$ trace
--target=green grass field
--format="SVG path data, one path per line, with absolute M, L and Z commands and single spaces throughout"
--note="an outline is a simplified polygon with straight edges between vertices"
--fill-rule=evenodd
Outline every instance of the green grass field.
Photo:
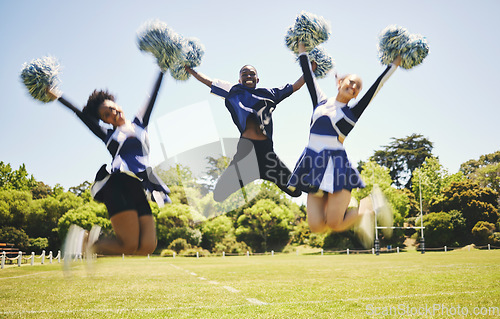
M 130 257 L 120 258 L 99 258 L 90 273 L 83 262 L 74 263 L 70 275 L 65 275 L 59 263 L 32 266 L 24 264 L 20 267 L 10 265 L 0 271 L 0 318 L 364 318 L 462 318 L 500 317 L 500 251 L 461 251 L 420 253 L 414 252 L 374 255 L 291 255 L 193 258 Z

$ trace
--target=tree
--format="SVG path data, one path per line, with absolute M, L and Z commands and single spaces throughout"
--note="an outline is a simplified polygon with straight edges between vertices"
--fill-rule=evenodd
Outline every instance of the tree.
M 29 237 L 23 230 L 13 227 L 9 226 L 5 226 L 0 228 L 0 242 L 8 243 L 13 244 L 18 248 L 24 252 L 30 245 Z
M 438 158 L 434 157 L 428 157 L 422 165 L 422 166 L 414 170 L 412 180 L 412 190 L 418 200 L 420 200 L 420 190 L 422 194 L 422 207 L 424 212 L 429 212 L 429 205 L 432 200 L 441 196 L 443 189 L 450 186 L 451 183 L 455 181 L 457 182 L 464 179 L 463 175 L 461 172 L 451 175 L 448 172 L 440 163 Z
M 441 211 L 448 212 L 454 210 L 460 211 L 464 218 L 466 225 L 467 236 L 470 240 L 470 235 L 473 227 L 480 221 L 484 221 L 495 224 L 499 218 L 497 203 L 498 193 L 490 188 L 485 188 L 481 187 L 476 183 L 469 180 L 464 180 L 459 182 L 452 182 L 449 187 L 444 189 L 441 197 L 431 202 L 430 210 L 437 212 Z
M 211 156 L 206 157 L 208 164 L 206 172 L 205 182 L 203 184 L 204 188 L 208 191 L 213 191 L 216 183 L 218 179 L 229 165 L 230 161 L 231 161 L 229 157 L 224 156 L 220 156 L 219 159 Z
M 412 184 L 411 179 L 413 171 L 424 163 L 425 159 L 432 156 L 433 143 L 419 134 L 413 134 L 403 138 L 392 138 L 393 141 L 382 150 L 376 151 L 370 160 L 374 161 L 380 165 L 389 168 L 392 180 L 397 188 L 403 188 L 412 189 Z
M 91 229 L 93 225 L 100 225 L 106 234 L 111 234 L 111 221 L 103 215 L 107 215 L 106 207 L 102 204 L 94 202 L 90 202 L 76 208 L 70 209 L 58 220 L 57 229 L 60 239 L 65 238 L 71 224 L 77 225 L 87 230 Z
M 0 161 L 0 189 L 30 190 L 37 185 L 37 183 L 32 174 L 30 177 L 24 164 L 21 165 L 18 170 L 12 170 L 10 164 L 6 164 L 2 161 Z
M 424 234 L 426 246 L 431 247 L 457 246 L 463 244 L 463 237 L 464 220 L 458 211 L 452 211 L 450 212 L 437 212 L 424 215 L 423 223 L 425 227 Z M 416 222 L 420 226 L 420 217 Z M 420 232 L 418 232 L 418 241 L 420 238 Z
M 480 156 L 479 160 L 470 160 L 460 165 L 460 171 L 463 172 L 466 177 L 478 183 L 482 187 L 489 187 L 500 193 L 500 151 Z M 498 201 L 500 205 L 500 197 Z
M 201 230 L 195 229 L 196 223 L 204 220 L 204 218 L 190 206 L 181 204 L 171 204 L 160 208 L 157 218 L 157 235 L 159 247 L 166 247 L 176 239 L 183 238 L 191 245 L 197 246 L 201 243 L 202 237 Z
M 32 200 L 32 196 L 30 192 L 25 190 L 25 191 L 11 189 L 9 190 L 0 190 L 0 225 L 5 226 L 11 226 L 20 229 L 24 228 L 26 224 L 26 217 L 29 213 L 30 207 Z
M 231 219 L 225 215 L 222 215 L 215 218 L 206 221 L 202 224 L 201 228 L 202 234 L 202 238 L 201 247 L 202 247 L 210 251 L 213 251 L 217 243 L 222 243 L 225 238 L 235 237 L 235 230 Z
M 237 239 L 244 241 L 255 251 L 260 252 L 268 251 L 270 249 L 280 251 L 287 245 L 290 239 L 290 233 L 294 219 L 294 217 L 290 210 L 285 205 L 279 205 L 268 199 L 262 199 L 251 207 L 245 209 L 242 215 L 238 217 L 236 233 Z
M 493 243 L 493 234 L 495 230 L 495 224 L 484 221 L 480 221 L 473 227 L 472 232 L 472 234 L 478 245 L 485 245 L 489 243 Z

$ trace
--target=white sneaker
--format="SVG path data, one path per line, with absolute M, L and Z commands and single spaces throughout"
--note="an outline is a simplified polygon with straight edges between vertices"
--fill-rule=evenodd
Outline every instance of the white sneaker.
M 367 212 L 362 215 L 361 219 L 358 224 L 354 229 L 355 232 L 360 242 L 366 250 L 373 247 L 375 226 L 374 223 L 374 216 L 373 212 Z
M 372 192 L 370 195 L 377 220 L 378 226 L 387 227 L 382 229 L 382 232 L 385 238 L 389 238 L 392 236 L 393 228 L 389 228 L 393 226 L 393 213 L 391 208 L 386 198 L 378 185 L 374 185 Z
M 68 271 L 70 267 L 72 261 L 82 256 L 82 247 L 86 233 L 84 229 L 76 225 L 72 224 L 69 229 L 64 242 L 63 255 L 64 263 L 64 267 L 65 271 Z

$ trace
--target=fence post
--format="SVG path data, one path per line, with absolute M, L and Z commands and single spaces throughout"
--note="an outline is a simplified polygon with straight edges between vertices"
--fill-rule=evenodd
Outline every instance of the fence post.
M 173 257 L 175 260 L 176 255 L 175 251 L 174 253 L 173 251 Z
M 447 252 L 447 246 L 444 246 L 444 252 Z
M 249 256 L 249 251 L 247 251 L 247 253 L 246 254 L 248 258 Z
M 489 243 L 488 246 L 488 250 L 490 250 L 491 245 Z
M 57 254 L 58 263 L 62 262 L 61 261 L 61 253 L 59 249 L 58 251 L 58 256 Z
M 196 252 L 196 258 L 199 258 L 199 252 Z
M 21 267 L 22 259 L 22 251 L 19 251 L 18 256 L 18 267 Z
M 49 254 L 49 263 L 52 264 L 53 254 L 52 256 L 52 251 L 50 251 Z
M 274 256 L 274 250 L 272 250 L 271 253 L 272 256 Z
M 372 248 L 372 254 L 375 254 L 375 248 Z
M 44 264 L 45 258 L 45 250 L 42 250 L 41 259 L 41 264 Z
M 347 255 L 349 255 L 349 248 L 347 248 Z
M 122 254 L 122 260 L 124 260 L 125 256 L 126 255 Z
M 4 268 L 6 255 L 5 251 L 2 252 L 1 263 L 1 269 L 2 269 Z
M 397 253 L 401 252 L 399 250 L 399 245 L 397 248 Z
M 223 251 L 222 256 L 224 259 L 225 255 L 225 252 Z
M 323 257 L 324 252 L 323 248 L 322 250 L 321 248 L 321 254 Z
M 31 254 L 31 262 L 30 263 L 32 267 L 34 264 L 35 253 L 33 251 Z

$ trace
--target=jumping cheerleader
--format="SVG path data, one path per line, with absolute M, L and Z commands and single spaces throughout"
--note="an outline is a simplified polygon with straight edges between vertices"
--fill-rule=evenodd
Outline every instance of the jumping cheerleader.
M 89 246 L 87 252 L 93 252 L 109 255 L 123 254 L 146 255 L 153 253 L 157 244 L 154 218 L 145 193 L 147 190 L 161 207 L 165 202 L 170 202 L 168 195 L 169 191 L 165 184 L 153 173 L 149 163 L 149 144 L 147 130 L 150 117 L 163 77 L 163 72 L 160 72 L 155 84 L 148 102 L 131 122 L 126 119 L 120 106 L 115 103 L 115 97 L 108 92 L 95 90 L 90 96 L 82 112 L 54 90 L 49 90 L 48 94 L 52 100 L 56 99 L 76 114 L 98 138 L 104 142 L 112 157 L 110 174 L 104 164 L 100 169 L 91 190 L 95 199 L 106 204 L 112 227 L 117 237 L 97 239 L 100 229 L 94 226 L 89 235 Z M 104 123 L 110 124 L 113 128 L 105 128 L 99 124 L 100 119 Z M 67 238 L 74 240 L 78 236 L 71 233 L 71 228 Z
M 211 88 L 211 92 L 225 99 L 225 104 L 230 113 L 234 122 L 241 134 L 237 147 L 237 151 L 229 166 L 218 180 L 214 190 L 214 199 L 219 202 L 223 201 L 230 195 L 247 184 L 259 178 L 273 182 L 283 191 L 293 197 L 301 196 L 301 190 L 297 189 L 293 190 L 289 189 L 286 184 L 291 175 L 291 171 L 286 166 L 278 157 L 274 151 L 272 138 L 273 130 L 271 115 L 277 104 L 302 87 L 305 79 L 301 77 L 293 84 L 288 84 L 283 87 L 270 89 L 256 88 L 259 79 L 256 69 L 250 65 L 244 65 L 239 72 L 239 83 L 235 85 L 221 80 L 213 80 L 201 73 L 196 72 L 193 68 L 186 67 L 187 71 L 199 81 Z M 244 163 L 249 154 L 255 154 L 258 168 L 255 172 Z
M 351 189 L 365 187 L 358 172 L 349 161 L 343 145 L 344 140 L 374 96 L 399 65 L 401 61 L 400 55 L 384 71 L 361 99 L 351 105 L 347 105 L 351 100 L 356 98 L 362 89 L 362 82 L 360 77 L 354 74 L 349 74 L 338 79 L 338 93 L 335 99 L 328 99 L 320 89 L 311 68 L 304 44 L 299 42 L 299 58 L 305 81 L 312 99 L 313 111 L 310 128 L 310 135 L 308 144 L 296 165 L 288 186 L 297 188 L 308 193 L 307 202 L 308 222 L 312 232 L 323 232 L 329 230 L 340 232 L 349 229 L 358 224 L 363 216 L 373 214 L 373 209 L 371 201 L 368 197 L 361 200 L 358 208 L 348 209 L 351 198 Z M 359 234 L 364 245 L 368 247 L 373 239 L 373 225 L 362 230 Z

